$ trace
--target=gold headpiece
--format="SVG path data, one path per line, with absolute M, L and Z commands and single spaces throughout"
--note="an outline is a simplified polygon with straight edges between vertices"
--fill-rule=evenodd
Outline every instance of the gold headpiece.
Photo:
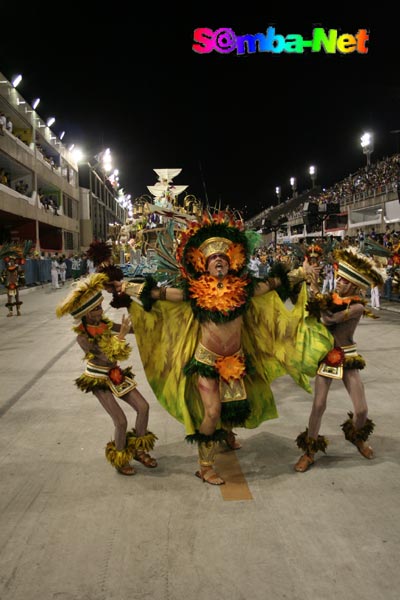
M 362 289 L 366 290 L 371 285 L 381 285 L 383 282 L 381 275 L 376 271 L 367 259 L 354 253 L 344 250 L 337 250 L 334 254 L 336 260 L 338 260 L 336 271 L 336 275 L 342 277 Z
M 210 237 L 203 242 L 199 247 L 199 249 L 203 254 L 207 260 L 211 256 L 217 254 L 225 254 L 228 258 L 228 251 L 233 242 L 227 238 L 217 237 Z
M 79 319 L 99 305 L 103 300 L 102 290 L 104 289 L 104 284 L 110 280 L 104 273 L 96 273 L 80 281 L 76 285 L 76 286 L 62 302 L 56 307 L 56 313 L 58 317 L 64 316 L 66 314 L 71 314 L 75 319 Z

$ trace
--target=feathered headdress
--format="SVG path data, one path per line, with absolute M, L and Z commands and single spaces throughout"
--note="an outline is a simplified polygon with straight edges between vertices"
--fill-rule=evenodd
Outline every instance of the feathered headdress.
M 308 258 L 321 258 L 324 252 L 323 248 L 320 246 L 316 244 L 310 244 L 307 248 L 305 254 Z
M 102 273 L 95 273 L 88 277 L 77 282 L 74 288 L 64 300 L 57 306 L 56 311 L 57 316 L 61 317 L 67 314 L 71 314 L 75 319 L 79 319 L 100 304 L 104 300 L 102 293 L 105 284 L 109 281 L 107 276 Z
M 372 264 L 365 258 L 355 253 L 342 249 L 344 250 L 335 250 L 334 255 L 336 275 L 344 278 L 362 289 L 366 289 L 371 285 L 381 285 L 383 281 L 382 277 L 378 271 L 374 269 Z
M 255 239 L 253 231 L 246 233 L 243 221 L 235 218 L 233 213 L 226 211 L 221 211 L 212 215 L 208 212 L 204 212 L 200 222 L 192 222 L 187 230 L 182 232 L 181 239 L 177 251 L 177 259 L 183 269 L 183 275 L 195 277 L 203 275 L 207 269 L 207 261 L 213 254 L 224 254 L 229 261 L 230 271 L 240 275 L 246 270 L 249 258 L 257 244 L 259 236 Z
M 98 241 L 93 241 L 90 245 L 86 253 L 88 258 L 92 260 L 95 267 L 99 266 L 103 263 L 108 264 L 112 255 L 112 249 L 107 243 Z
M 112 249 L 106 242 L 94 241 L 90 245 L 87 251 L 87 257 L 92 260 L 97 272 L 106 274 L 111 281 L 121 281 L 124 277 L 123 271 L 112 263 L 111 259 L 112 255 Z
M 19 246 L 15 244 L 9 243 L 5 243 L 0 249 L 0 259 L 3 259 L 6 263 L 11 258 L 15 260 L 19 264 L 25 264 L 25 258 L 29 253 L 32 247 L 32 241 L 25 241 L 24 246 Z
M 398 244 L 396 244 L 392 249 L 392 256 L 393 264 L 395 267 L 399 267 L 400 265 L 400 243 Z

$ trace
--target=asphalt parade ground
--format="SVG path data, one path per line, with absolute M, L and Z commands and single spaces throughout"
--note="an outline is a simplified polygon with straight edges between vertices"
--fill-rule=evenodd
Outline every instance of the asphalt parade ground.
M 344 438 L 340 427 L 352 405 L 341 382 L 333 382 L 321 431 L 330 441 L 326 455 L 320 455 L 307 473 L 295 473 L 293 466 L 300 454 L 294 440 L 307 424 L 313 396 L 297 387 L 287 375 L 272 383 L 280 417 L 253 430 L 237 429 L 243 449 L 219 454 L 219 471 L 228 481 L 227 486 L 213 487 L 193 476 L 197 467 L 196 447 L 184 443 L 184 428 L 159 405 L 146 380 L 132 334 L 128 338 L 134 350 L 127 364 L 133 364 L 139 389 L 151 404 L 149 428 L 159 437 L 153 453 L 160 466 L 151 470 L 136 462 L 136 476 L 121 477 L 105 460 L 104 447 L 113 436 L 113 422 L 92 394 L 82 394 L 73 383 L 83 370 L 83 354 L 75 341 L 71 317 L 55 318 L 55 306 L 69 290 L 70 283 L 56 291 L 47 286 L 22 291 L 22 316 L 7 318 L 4 296 L 0 296 L 0 357 L 1 373 L 0 402 L 0 600 L 302 600 L 309 597 L 318 600 L 398 600 L 400 585 L 400 468 L 400 370 L 399 363 L 400 303 L 383 303 L 377 320 L 363 318 L 354 337 L 368 365 L 362 373 L 371 417 L 377 426 L 370 440 L 376 455 L 372 461 L 365 460 Z M 110 296 L 106 294 L 107 315 L 119 323 L 123 312 L 107 308 Z M 131 428 L 136 413 L 124 406 Z

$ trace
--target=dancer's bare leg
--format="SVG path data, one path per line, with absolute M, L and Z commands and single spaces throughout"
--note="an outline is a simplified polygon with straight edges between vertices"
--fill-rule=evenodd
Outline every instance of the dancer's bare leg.
M 198 381 L 198 386 L 204 409 L 204 417 L 199 429 L 200 433 L 209 436 L 213 435 L 216 429 L 221 413 L 221 405 L 218 380 L 199 376 Z M 204 466 L 200 465 L 200 472 L 196 473 L 204 480 L 213 485 L 220 485 L 225 482 L 216 472 L 213 466 Z
M 198 387 L 204 408 L 204 417 L 201 425 L 199 429 L 200 432 L 206 435 L 211 435 L 215 432 L 217 424 L 220 418 L 221 412 L 221 404 L 219 390 L 219 382 L 215 379 L 211 379 L 199 376 L 198 383 Z
M 135 389 L 130 392 L 121 398 L 123 400 L 131 406 L 135 410 L 137 414 L 136 418 L 135 427 L 137 436 L 141 436 L 145 435 L 148 427 L 149 413 L 149 405 L 147 401 L 137 389 Z
M 367 421 L 368 415 L 368 408 L 365 395 L 364 385 L 360 376 L 359 370 L 355 369 L 349 369 L 344 372 L 343 382 L 352 401 L 354 409 L 353 423 L 355 431 L 363 428 Z M 359 451 L 364 457 L 369 459 L 373 458 L 373 449 L 369 444 L 359 439 L 355 444 Z
M 343 381 L 347 391 L 352 401 L 354 409 L 354 416 L 353 420 L 355 429 L 360 429 L 365 425 L 368 414 L 368 409 L 365 394 L 364 384 L 363 383 L 360 376 L 359 370 L 355 369 L 348 369 L 344 371 Z
M 323 415 L 326 409 L 327 402 L 327 398 L 332 379 L 317 375 L 315 381 L 314 399 L 308 426 L 308 438 L 312 438 L 312 440 L 317 440 Z M 314 462 L 315 451 L 311 451 L 312 445 L 308 439 L 309 448 L 298 460 L 294 468 L 299 472 L 305 472 Z
M 137 438 L 145 436 L 147 432 L 149 416 L 149 405 L 147 401 L 137 389 L 136 388 L 121 398 L 123 400 L 131 406 L 137 413 L 135 425 L 135 430 Z M 151 468 L 157 467 L 157 461 L 148 452 L 136 450 L 134 458 L 140 462 L 145 466 Z
M 112 393 L 108 390 L 95 390 L 94 393 L 103 407 L 113 420 L 115 431 L 114 430 L 115 446 L 116 450 L 121 452 L 125 449 L 126 445 L 127 420 L 125 415 Z M 135 471 L 133 467 L 127 463 L 127 464 L 117 468 L 119 472 L 125 475 L 133 475 Z
M 314 401 L 309 419 L 308 436 L 317 439 L 321 425 L 323 415 L 326 409 L 328 393 L 331 385 L 332 379 L 317 375 L 315 380 Z
M 111 392 L 107 390 L 95 390 L 94 393 L 108 414 L 109 414 L 113 421 L 115 429 L 115 446 L 118 451 L 122 451 L 125 447 L 126 443 L 127 419 L 123 411 Z

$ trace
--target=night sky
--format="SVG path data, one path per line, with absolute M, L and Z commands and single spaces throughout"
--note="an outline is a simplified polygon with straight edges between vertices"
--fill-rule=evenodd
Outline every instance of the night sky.
M 146 186 L 156 183 L 154 168 L 183 168 L 175 183 L 189 185 L 188 191 L 213 205 L 247 208 L 247 217 L 276 202 L 275 187 L 282 186 L 282 200 L 291 195 L 290 176 L 296 176 L 299 193 L 312 185 L 307 171 L 311 163 L 317 167 L 317 184 L 328 187 L 366 164 L 360 145 L 360 137 L 365 130 L 373 131 L 375 140 L 374 161 L 399 150 L 399 134 L 389 133 L 400 128 L 400 55 L 395 17 L 363 10 L 350 16 L 346 4 L 336 3 L 329 16 L 318 11 L 299 12 L 297 17 L 283 4 L 269 8 L 269 3 L 247 2 L 234 12 L 222 2 L 188 3 L 187 10 L 173 1 L 161 9 L 153 4 L 115 2 L 104 15 L 99 5 L 90 18 L 82 16 L 73 3 L 64 8 L 65 13 L 15 7 L 2 7 L 2 34 L 0 40 L 0 70 L 10 80 L 15 73 L 22 73 L 23 81 L 18 90 L 29 103 L 38 96 L 42 99 L 37 112 L 44 119 L 55 115 L 54 133 L 66 132 L 64 143 L 80 145 L 91 156 L 110 146 L 120 173 L 121 186 L 134 197 L 148 193 Z M 362 27 L 369 31 L 368 53 L 337 54 L 313 53 L 307 50 L 302 54 L 273 54 L 269 52 L 240 56 L 235 53 L 196 54 L 192 49 L 194 29 L 204 27 L 212 29 L 231 28 L 237 35 L 265 33 L 269 25 L 285 36 L 292 32 L 309 38 L 315 26 L 355 35 Z

